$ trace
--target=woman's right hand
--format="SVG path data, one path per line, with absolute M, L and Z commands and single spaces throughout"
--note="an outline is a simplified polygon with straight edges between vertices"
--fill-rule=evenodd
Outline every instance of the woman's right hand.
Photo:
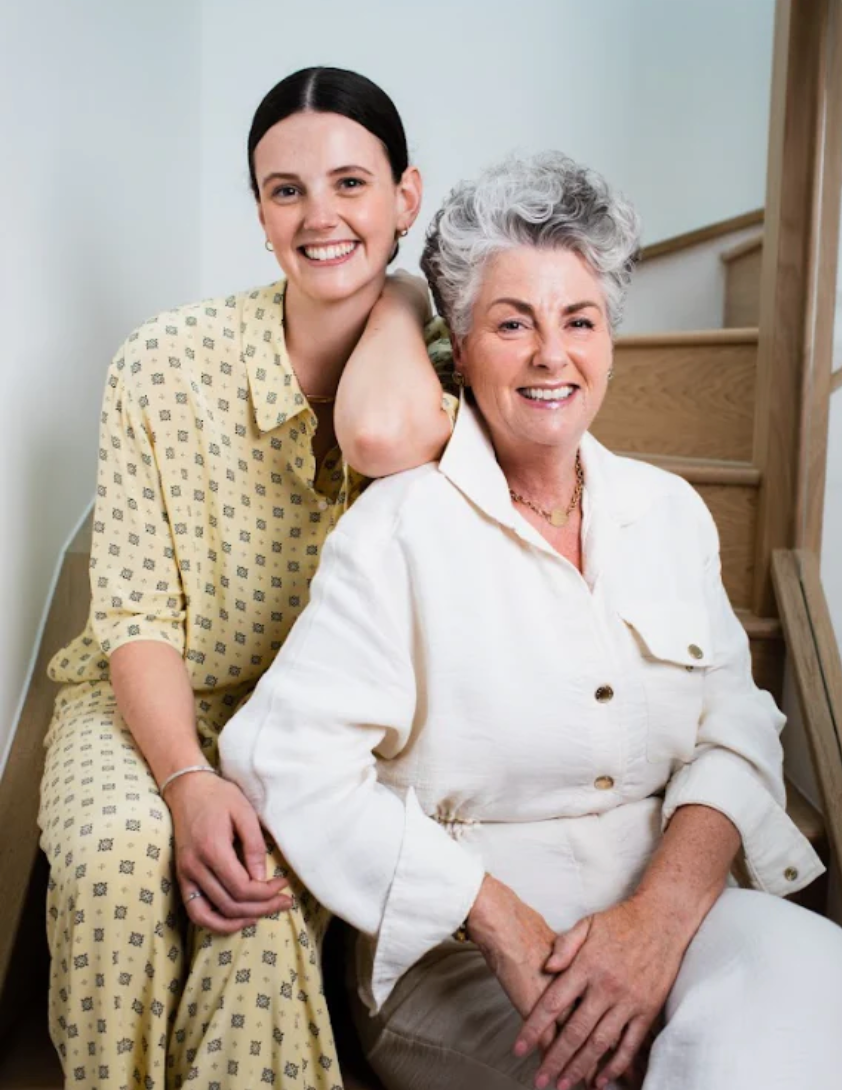
M 523 901 L 507 886 L 487 874 L 468 918 L 468 935 L 480 950 L 517 1011 L 526 1019 L 555 976 L 545 971 L 544 966 L 553 951 L 556 935 L 541 915 Z M 548 1047 L 555 1035 L 551 1029 L 540 1042 L 541 1047 Z
M 175 780 L 167 789 L 166 798 L 173 820 L 177 878 L 187 913 L 193 923 L 219 934 L 232 934 L 260 918 L 291 907 L 292 897 L 283 891 L 288 884 L 285 878 L 266 879 L 267 851 L 262 830 L 256 812 L 238 787 L 222 778 L 208 774 L 190 774 Z M 202 893 L 200 897 L 189 897 L 194 892 Z

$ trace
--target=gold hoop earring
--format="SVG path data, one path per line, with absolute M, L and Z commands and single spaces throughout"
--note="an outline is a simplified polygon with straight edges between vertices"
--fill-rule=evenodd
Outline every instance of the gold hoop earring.
M 273 245 L 269 239 L 267 238 L 264 243 L 265 248 L 269 253 L 274 253 L 274 249 Z
M 457 370 L 453 370 L 453 380 L 455 385 L 460 388 L 464 388 L 466 386 L 465 377 L 463 373 Z

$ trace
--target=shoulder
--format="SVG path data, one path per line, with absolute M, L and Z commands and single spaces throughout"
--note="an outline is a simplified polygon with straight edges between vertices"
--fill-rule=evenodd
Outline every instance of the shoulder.
M 396 538 L 399 529 L 408 510 L 440 487 L 443 479 L 439 473 L 437 463 L 428 463 L 420 467 L 373 481 L 349 511 L 342 518 L 333 536 L 340 535 L 353 547 L 365 544 L 366 548 L 374 550 L 385 547 Z
M 613 454 L 591 437 L 588 437 L 588 454 L 597 467 L 607 498 L 623 523 L 639 523 L 644 526 L 671 525 L 676 533 L 685 530 L 690 532 L 715 533 L 713 519 L 705 503 L 694 487 L 679 474 L 641 459 Z
M 110 386 L 117 382 L 135 393 L 162 382 L 164 374 L 174 368 L 192 371 L 205 360 L 239 340 L 243 308 L 247 301 L 255 298 L 263 288 L 253 291 L 209 298 L 163 311 L 147 319 L 132 331 L 119 348 L 112 361 L 109 376 Z

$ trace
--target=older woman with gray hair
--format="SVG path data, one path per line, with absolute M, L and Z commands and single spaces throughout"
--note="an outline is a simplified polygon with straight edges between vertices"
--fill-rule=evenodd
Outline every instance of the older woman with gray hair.
M 221 746 L 226 773 L 241 785 L 297 874 L 319 899 L 358 931 L 354 974 L 359 1029 L 368 1058 L 389 1090 L 623 1085 L 646 1039 L 654 1036 L 643 1084 L 646 1090 L 739 1090 L 836 1085 L 842 1059 L 842 930 L 780 898 L 813 881 L 822 865 L 785 814 L 778 709 L 752 682 L 747 639 L 722 589 L 716 528 L 704 504 L 684 481 L 648 465 L 612 455 L 588 433 L 611 379 L 613 337 L 638 244 L 636 214 L 598 176 L 556 153 L 507 162 L 453 191 L 430 229 L 423 263 L 441 313 L 448 320 L 464 392 L 455 431 L 441 461 L 373 484 L 328 540 L 308 607 L 250 702 L 225 729 Z M 755 890 L 734 889 L 728 872 L 740 852 Z

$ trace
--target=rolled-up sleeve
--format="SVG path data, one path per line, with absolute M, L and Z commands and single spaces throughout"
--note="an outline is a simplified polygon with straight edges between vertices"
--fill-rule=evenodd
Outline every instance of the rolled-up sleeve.
M 377 780 L 377 757 L 393 758 L 410 743 L 416 714 L 416 681 L 413 661 L 409 578 L 399 558 L 373 557 L 362 542 L 349 540 L 339 528 L 329 537 L 312 590 L 311 602 L 249 702 L 223 730 L 220 749 L 225 774 L 241 786 L 300 879 L 326 907 L 375 940 L 371 996 L 364 997 L 375 1010 L 385 1001 L 399 977 L 427 951 L 442 941 L 460 925 L 475 900 L 483 878 L 483 865 L 424 813 L 411 788 L 403 798 Z
M 183 655 L 185 642 L 185 600 L 154 447 L 142 407 L 143 395 L 131 386 L 132 363 L 127 344 L 125 353 L 115 358 L 108 375 L 101 416 L 98 477 L 91 552 L 92 628 L 106 656 L 123 644 L 136 640 L 152 640 L 170 643 Z
M 700 503 L 701 530 L 707 545 L 705 592 L 711 621 L 714 658 L 705 675 L 703 708 L 693 758 L 670 779 L 665 796 L 662 819 L 665 828 L 678 806 L 701 803 L 725 814 L 740 833 L 747 872 L 755 888 L 785 896 L 811 883 L 824 869 L 821 861 L 786 813 L 782 747 L 778 738 L 786 720 L 769 694 L 758 689 L 752 680 L 750 648 L 746 632 L 731 607 L 722 583 L 717 530 L 706 508 Z

